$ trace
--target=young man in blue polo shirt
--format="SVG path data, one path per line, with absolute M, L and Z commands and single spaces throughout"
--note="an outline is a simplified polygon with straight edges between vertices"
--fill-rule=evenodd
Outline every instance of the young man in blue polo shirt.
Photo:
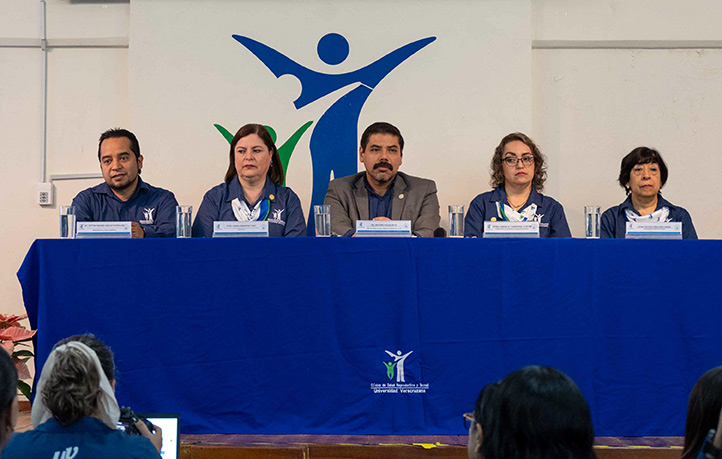
M 163 189 L 154 187 L 142 181 L 140 177 L 143 161 L 138 141 L 134 134 L 124 129 L 115 129 L 106 130 L 99 139 L 98 157 L 105 182 L 82 191 L 74 198 L 72 204 L 76 209 L 76 221 L 132 221 L 132 238 L 157 237 L 175 237 L 175 211 L 178 204 L 173 193 Z

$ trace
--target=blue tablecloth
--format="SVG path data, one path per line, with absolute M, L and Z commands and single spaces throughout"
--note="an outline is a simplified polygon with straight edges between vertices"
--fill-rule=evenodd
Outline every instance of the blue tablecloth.
M 365 239 L 269 239 L 113 240 L 36 240 L 18 273 L 33 328 L 37 328 L 38 369 L 57 340 L 75 333 L 92 332 L 113 348 L 116 356 L 119 402 L 141 412 L 181 412 L 184 433 L 464 434 L 461 413 L 471 411 L 480 387 L 528 364 L 551 365 L 569 374 L 579 384 L 591 407 L 597 436 L 683 436 L 688 391 L 706 369 L 722 364 L 722 310 L 719 298 L 721 241 Z M 400 353 L 408 357 L 393 366 Z

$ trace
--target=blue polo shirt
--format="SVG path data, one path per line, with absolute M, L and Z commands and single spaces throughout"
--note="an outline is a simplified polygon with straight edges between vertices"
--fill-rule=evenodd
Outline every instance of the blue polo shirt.
M 269 224 L 269 236 L 275 237 L 286 236 L 306 236 L 306 224 L 299 198 L 290 188 L 276 185 L 267 178 L 263 191 L 259 199 L 270 199 L 270 208 L 267 220 Z M 235 198 L 245 200 L 240 182 L 236 176 L 229 184 L 223 183 L 209 190 L 204 197 L 193 224 L 192 237 L 211 237 L 213 233 L 213 221 L 236 221 L 231 203 Z
M 625 238 L 626 234 L 626 226 L 627 220 L 625 212 L 628 209 L 638 215 L 640 214 L 634 209 L 630 194 L 625 201 L 619 205 L 609 208 L 602 214 L 600 224 L 600 238 Z M 689 213 L 683 208 L 672 204 L 667 201 L 660 195 L 658 195 L 658 202 L 655 211 L 666 206 L 669 210 L 669 217 L 672 222 L 681 222 L 683 239 L 696 239 L 698 238 Z
M 99 419 L 91 417 L 86 417 L 69 426 L 65 427 L 52 418 L 32 430 L 13 435 L 0 456 L 3 459 L 51 459 L 55 457 L 72 457 L 76 459 L 157 459 L 161 457 L 149 439 L 145 437 L 127 434 L 118 430 L 111 429 Z
M 394 178 L 383 197 L 376 193 L 369 183 L 365 174 L 364 176 L 364 185 L 368 193 L 369 211 L 369 219 L 372 220 L 378 217 L 385 217 L 391 219 L 392 217 L 393 189 L 396 178 Z
M 537 205 L 537 213 L 539 224 L 540 237 L 572 237 L 562 205 L 552 198 L 541 194 L 533 186 L 528 199 L 521 209 L 522 210 L 533 203 Z M 497 187 L 491 191 L 480 194 L 470 203 L 465 219 L 464 237 L 483 237 L 484 223 L 494 218 L 498 221 L 504 221 L 502 216 L 498 215 L 496 203 L 500 202 L 508 204 L 507 196 L 503 187 Z
M 138 176 L 138 185 L 132 196 L 125 202 L 118 198 L 105 182 L 82 191 L 73 199 L 72 204 L 75 208 L 77 221 L 125 221 L 138 222 L 145 232 L 145 237 L 175 237 L 175 216 L 177 201 L 173 193 L 167 190 L 151 186 L 143 181 Z

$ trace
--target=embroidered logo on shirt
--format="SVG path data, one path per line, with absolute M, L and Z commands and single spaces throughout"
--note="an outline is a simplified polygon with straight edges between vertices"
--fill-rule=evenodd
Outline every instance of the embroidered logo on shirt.
M 144 208 L 144 220 L 139 221 L 142 224 L 153 224 L 153 214 L 155 210 L 155 208 Z
M 272 218 L 267 219 L 270 223 L 274 223 L 278 224 L 283 225 L 285 226 L 286 222 L 282 220 L 282 213 L 286 210 L 284 209 L 276 209 L 272 210 Z
M 69 447 L 64 450 L 54 452 L 53 459 L 72 459 L 76 457 L 78 453 L 78 447 L 76 446 L 74 447 Z

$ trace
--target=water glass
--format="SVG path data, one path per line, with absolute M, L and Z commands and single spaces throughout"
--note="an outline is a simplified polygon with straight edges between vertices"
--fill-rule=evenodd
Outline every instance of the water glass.
M 75 207 L 71 205 L 72 206 L 59 206 L 60 222 L 60 238 L 75 238 L 76 230 L 76 211 Z
M 178 205 L 180 206 L 176 206 L 176 238 L 191 238 L 191 232 L 192 206 L 182 206 Z
M 330 218 L 330 205 L 314 205 L 315 233 L 317 237 L 331 237 Z
M 600 206 L 584 206 L 585 216 L 585 238 L 600 238 Z
M 463 237 L 464 233 L 464 205 L 448 205 L 449 215 L 449 237 Z

